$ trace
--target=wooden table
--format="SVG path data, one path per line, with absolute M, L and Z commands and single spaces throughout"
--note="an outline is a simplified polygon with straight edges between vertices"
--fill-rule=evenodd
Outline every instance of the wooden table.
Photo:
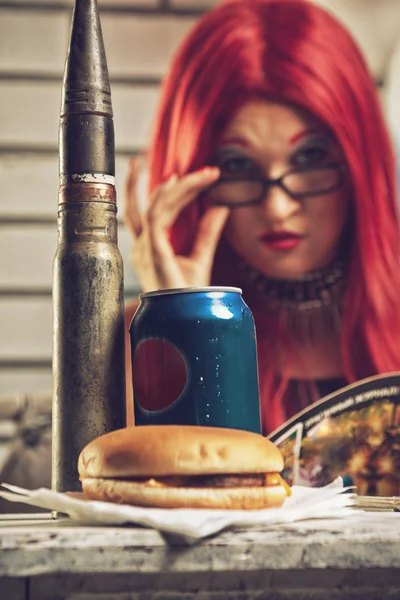
M 50 517 L 37 519 L 8 516 L 0 522 L 0 596 L 1 600 L 170 600 L 249 600 L 333 600 L 340 599 L 365 600 L 400 599 L 400 514 L 395 512 L 377 513 L 359 513 L 353 518 L 303 522 L 266 531 L 227 532 L 195 546 L 171 546 L 155 531 L 133 527 L 91 527 L 77 525 L 66 519 L 52 521 Z

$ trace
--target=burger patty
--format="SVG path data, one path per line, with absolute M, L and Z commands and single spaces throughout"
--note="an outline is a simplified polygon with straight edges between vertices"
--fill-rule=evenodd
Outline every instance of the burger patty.
M 129 480 L 144 484 L 149 487 L 179 487 L 202 488 L 228 488 L 251 487 L 261 487 L 277 485 L 286 485 L 284 481 L 278 473 L 257 473 L 253 474 L 245 474 L 237 475 L 229 474 L 225 475 L 221 474 L 180 476 L 167 476 L 145 477 L 129 478 Z
M 225 488 L 250 487 L 263 487 L 266 483 L 266 478 L 265 474 L 248 474 L 244 475 L 199 475 L 190 477 L 188 482 L 185 483 L 186 487 Z

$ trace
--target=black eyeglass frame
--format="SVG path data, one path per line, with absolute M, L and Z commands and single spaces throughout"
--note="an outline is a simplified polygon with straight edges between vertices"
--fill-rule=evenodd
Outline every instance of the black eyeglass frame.
M 301 169 L 296 168 L 284 173 L 281 177 L 274 179 L 259 177 L 249 177 L 223 178 L 219 179 L 205 190 L 205 196 L 209 191 L 223 183 L 246 182 L 244 181 L 255 182 L 260 182 L 263 186 L 263 190 L 259 197 L 253 200 L 229 204 L 225 202 L 215 202 L 210 198 L 211 203 L 215 206 L 228 206 L 231 208 L 237 208 L 260 204 L 263 200 L 267 192 L 271 187 L 276 186 L 280 187 L 286 194 L 295 200 L 301 200 L 309 197 L 328 194 L 340 188 L 344 182 L 345 165 L 341 162 L 336 162 Z M 286 177 L 293 174 L 297 174 L 306 173 L 312 171 L 325 170 L 328 169 L 334 169 L 337 171 L 338 179 L 334 185 L 327 189 L 320 191 L 301 193 L 294 193 L 287 189 L 283 182 Z

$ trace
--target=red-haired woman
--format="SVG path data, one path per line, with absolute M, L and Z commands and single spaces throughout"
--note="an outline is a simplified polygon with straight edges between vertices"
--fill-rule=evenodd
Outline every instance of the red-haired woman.
M 267 434 L 309 403 L 349 382 L 375 374 L 400 369 L 400 277 L 395 162 L 375 88 L 361 53 L 345 29 L 328 12 L 305 0 L 228 0 L 204 15 L 181 46 L 164 85 L 149 157 L 150 192 L 148 210 L 141 216 L 135 200 L 136 167 L 133 163 L 127 180 L 126 220 L 134 235 L 133 264 L 144 290 L 199 285 L 237 285 L 243 289 L 243 297 L 254 313 L 257 328 L 263 432 Z M 128 305 L 125 319 L 129 324 L 134 307 Z M 130 361 L 128 352 L 127 375 L 130 391 Z

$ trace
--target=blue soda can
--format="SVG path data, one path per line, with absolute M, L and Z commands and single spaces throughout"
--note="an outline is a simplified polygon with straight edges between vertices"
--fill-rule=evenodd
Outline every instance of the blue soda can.
M 246 430 L 261 433 L 255 325 L 252 313 L 241 297 L 241 289 L 230 287 L 191 287 L 187 288 L 155 291 L 141 294 L 139 306 L 131 322 L 130 333 L 132 360 L 135 424 L 178 424 L 223 427 Z

